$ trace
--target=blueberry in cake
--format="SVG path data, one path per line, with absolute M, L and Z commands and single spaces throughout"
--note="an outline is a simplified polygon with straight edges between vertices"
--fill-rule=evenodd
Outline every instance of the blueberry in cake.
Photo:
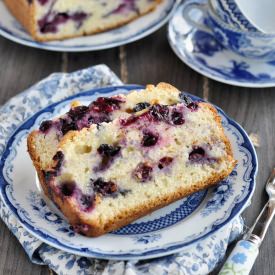
M 82 106 L 73 107 L 67 114 L 52 121 L 48 121 L 41 123 L 40 130 L 32 132 L 28 139 L 28 149 L 38 173 L 41 184 L 45 193 L 62 211 L 76 231 L 87 236 L 98 236 L 119 228 L 155 210 L 197 191 L 212 186 L 229 175 L 236 163 L 233 157 L 231 146 L 222 128 L 221 119 L 213 106 L 207 103 L 191 101 L 186 95 L 168 84 L 161 83 L 155 87 L 151 85 L 141 92 L 132 92 L 126 96 L 119 95 L 108 98 L 100 98 L 86 107 Z M 51 132 L 57 133 L 55 149 L 47 156 L 47 146 L 42 151 L 40 147 L 46 145 L 37 141 L 42 137 L 48 138 Z M 48 163 L 44 168 L 40 160 L 44 153 L 47 159 Z M 68 125 L 63 130 L 63 120 L 68 120 Z
M 87 35 L 100 32 L 126 24 L 134 19 L 151 11 L 156 7 L 161 0 L 116 0 L 112 1 L 102 0 L 3 0 L 11 12 L 29 32 L 35 40 L 42 41 L 59 40 L 74 37 Z

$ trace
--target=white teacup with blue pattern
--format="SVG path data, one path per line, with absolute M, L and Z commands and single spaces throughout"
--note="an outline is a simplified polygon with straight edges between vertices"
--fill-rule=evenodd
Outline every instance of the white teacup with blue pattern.
M 209 0 L 213 9 L 217 16 L 227 24 L 237 29 L 245 31 L 257 32 L 259 31 L 245 16 L 239 8 L 237 1 L 238 0 Z M 250 1 L 245 0 L 248 2 Z
M 207 3 L 203 3 L 193 0 L 185 4 L 183 12 L 183 17 L 187 20 L 189 24 L 199 29 L 212 33 L 219 43 L 221 43 L 224 47 L 229 49 L 242 56 L 249 58 L 271 61 L 275 61 L 275 35 L 269 35 L 259 32 L 243 31 L 233 27 L 226 23 L 216 15 L 210 1 Z M 201 11 L 202 15 L 199 21 L 192 18 L 192 10 L 197 10 Z

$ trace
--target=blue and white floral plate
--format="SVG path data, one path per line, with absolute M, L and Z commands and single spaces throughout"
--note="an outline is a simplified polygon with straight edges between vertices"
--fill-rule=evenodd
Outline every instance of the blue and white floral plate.
M 275 61 L 265 61 L 249 59 L 239 55 L 222 46 L 210 32 L 192 26 L 184 19 L 183 14 L 184 3 L 178 7 L 169 23 L 168 32 L 168 37 L 170 45 L 173 50 L 180 59 L 194 70 L 208 77 L 221 82 L 233 85 L 247 87 L 271 87 L 275 86 Z M 205 20 L 200 12 L 193 10 L 192 17 L 201 22 L 204 22 Z M 220 40 L 228 38 L 221 33 Z M 240 47 L 245 46 L 246 41 L 244 40 L 240 46 Z M 201 0 L 197 2 L 202 2 Z
M 214 188 L 199 192 L 159 210 L 119 230 L 97 238 L 89 238 L 76 234 L 58 211 L 46 202 L 36 181 L 36 174 L 27 152 L 26 141 L 28 133 L 37 128 L 41 121 L 58 115 L 68 110 L 71 100 L 79 100 L 86 105 L 100 95 L 108 96 L 119 93 L 126 93 L 133 89 L 141 89 L 141 86 L 126 85 L 96 89 L 75 95 L 43 109 L 27 120 L 12 134 L 3 153 L 0 165 L 0 185 L 1 197 L 9 209 L 16 215 L 23 225 L 31 234 L 52 246 L 71 253 L 89 257 L 108 259 L 142 259 L 158 257 L 174 253 L 199 240 L 213 233 L 228 223 L 243 211 L 252 195 L 255 187 L 255 176 L 257 168 L 257 158 L 253 146 L 244 130 L 235 122 L 226 116 L 223 111 L 219 110 L 225 130 L 233 146 L 234 155 L 238 162 L 236 167 L 229 177 Z
M 46 42 L 42 43 L 34 41 L 31 37 L 10 13 L 3 2 L 3 0 L 0 0 L 0 35 L 20 44 L 36 48 L 54 51 L 71 52 L 79 52 L 99 50 L 120 46 L 140 39 L 152 33 L 157 30 L 167 22 L 175 7 L 176 0 L 165 0 L 152 12 L 145 15 L 138 19 L 133 21 L 126 25 L 106 32 L 89 36 L 59 41 Z

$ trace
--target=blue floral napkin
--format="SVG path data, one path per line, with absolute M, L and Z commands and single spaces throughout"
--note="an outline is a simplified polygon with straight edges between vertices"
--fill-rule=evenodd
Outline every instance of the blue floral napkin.
M 106 261 L 82 257 L 65 252 L 49 246 L 27 232 L 21 225 L 16 218 L 0 199 L 0 216 L 5 223 L 21 244 L 32 262 L 36 264 L 47 265 L 57 273 L 61 275 L 65 274 L 76 275 L 94 274 L 115 275 L 156 274 L 160 275 L 169 274 L 207 274 L 212 271 L 223 258 L 228 245 L 238 237 L 243 231 L 243 222 L 241 217 L 238 217 L 215 233 L 185 248 L 182 252 L 172 255 L 156 259 L 143 261 Z M 51 75 L 29 89 L 8 101 L 5 105 L 0 108 L 0 121 L 6 120 L 11 122 L 9 128 L 4 129 L 0 127 L 0 138 L 7 140 L 16 127 L 34 113 L 49 104 L 60 100 L 69 96 L 88 89 L 122 84 L 119 78 L 105 65 L 99 65 L 69 74 L 59 73 Z M 4 148 L 0 146 L 0 154 L 3 152 Z

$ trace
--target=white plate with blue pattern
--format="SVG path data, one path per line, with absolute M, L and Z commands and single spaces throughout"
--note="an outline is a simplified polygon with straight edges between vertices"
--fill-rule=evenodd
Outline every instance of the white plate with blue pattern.
M 275 86 L 275 61 L 265 61 L 249 59 L 241 56 L 223 47 L 210 32 L 198 29 L 191 25 L 184 19 L 183 14 L 184 3 L 178 7 L 169 23 L 168 32 L 168 39 L 171 47 L 179 58 L 190 67 L 199 73 L 220 82 L 238 86 L 249 87 L 271 87 Z M 192 10 L 192 17 L 201 22 L 205 21 L 200 12 Z M 242 41 L 241 47 L 245 47 L 247 42 L 248 41 Z M 221 34 L 220 39 L 229 39 Z M 202 2 L 201 0 L 197 2 Z
M 0 0 L 0 35 L 1 35 L 17 43 L 36 48 L 54 51 L 71 52 L 79 52 L 99 50 L 111 48 L 130 43 L 147 36 L 157 30 L 167 22 L 175 7 L 176 0 L 164 0 L 156 9 L 156 10 L 141 17 L 133 21 L 128 24 L 118 28 L 101 33 L 79 38 L 69 39 L 62 41 L 56 41 L 40 43 L 32 39 L 32 38 L 10 13 L 3 2 L 3 0 Z
M 42 120 L 49 119 L 68 110 L 71 100 L 78 100 L 85 104 L 100 96 L 107 96 L 119 93 L 126 93 L 133 89 L 139 90 L 142 86 L 124 85 L 126 86 L 109 87 L 92 90 L 72 96 L 62 101 L 46 107 L 24 122 L 11 136 L 1 157 L 0 184 L 1 196 L 5 204 L 18 218 L 26 229 L 33 235 L 52 246 L 71 253 L 91 257 L 107 259 L 144 259 L 158 257 L 174 253 L 199 240 L 213 233 L 220 228 L 224 226 L 243 211 L 250 199 L 255 188 L 255 177 L 257 169 L 257 157 L 252 144 L 244 130 L 235 122 L 226 116 L 222 110 L 218 109 L 224 127 L 233 147 L 234 155 L 238 162 L 236 167 L 229 177 L 213 188 L 196 193 L 159 210 L 116 231 L 97 238 L 88 238 L 74 233 L 71 227 L 61 215 L 45 202 L 44 198 L 40 191 L 39 184 L 36 184 L 36 174 L 27 152 L 26 141 L 28 133 L 38 127 Z M 194 101 L 200 99 L 193 96 Z

